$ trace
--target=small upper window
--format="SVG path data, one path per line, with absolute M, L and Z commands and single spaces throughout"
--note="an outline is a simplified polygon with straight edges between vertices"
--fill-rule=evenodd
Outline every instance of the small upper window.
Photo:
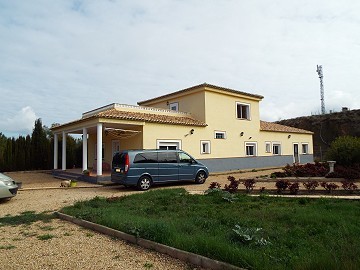
M 308 144 L 306 143 L 307 144 L 303 143 L 302 146 L 302 154 L 308 154 L 309 152 Z
M 239 103 L 237 101 L 236 105 L 237 117 L 239 119 L 245 119 L 250 120 L 250 106 L 249 104 Z
M 271 143 L 269 142 L 265 142 L 265 152 L 267 153 L 271 153 Z
M 201 141 L 201 154 L 209 154 L 210 152 L 210 141 Z
M 169 106 L 170 111 L 171 110 L 178 111 L 179 109 L 179 103 L 177 102 L 173 102 L 175 103 L 170 103 Z
M 217 139 L 226 139 L 226 132 L 224 131 L 215 131 L 215 135 L 214 138 Z
M 256 156 L 257 154 L 256 145 L 257 147 L 256 143 L 252 143 L 248 142 L 250 143 L 245 143 L 246 156 Z
M 276 155 L 281 155 L 281 147 L 280 143 L 273 143 L 273 154 Z

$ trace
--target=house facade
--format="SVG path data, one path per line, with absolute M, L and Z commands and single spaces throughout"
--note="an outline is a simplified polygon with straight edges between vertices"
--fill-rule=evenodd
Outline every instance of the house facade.
M 312 132 L 260 120 L 259 109 L 259 104 L 263 97 L 259 95 L 247 93 L 205 83 L 165 95 L 144 101 L 138 102 L 138 106 L 119 104 L 112 104 L 84 113 L 80 119 L 51 128 L 54 135 L 54 169 L 58 169 L 58 140 L 69 134 L 81 134 L 83 138 L 83 169 L 91 169 L 101 176 L 104 170 L 110 170 L 113 153 L 117 151 L 128 149 L 182 149 L 208 166 L 211 172 L 266 167 L 280 166 L 296 162 L 305 163 L 313 161 L 313 150 Z M 62 139 L 62 170 L 66 170 L 66 140 Z

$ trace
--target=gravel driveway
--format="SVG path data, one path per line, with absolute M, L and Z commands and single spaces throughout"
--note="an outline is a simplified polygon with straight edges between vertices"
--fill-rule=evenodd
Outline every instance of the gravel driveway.
M 0 255 L 1 269 L 174 269 L 200 269 L 188 265 L 183 262 L 165 255 L 138 247 L 117 239 L 114 239 L 61 220 L 54 219 L 47 223 L 40 221 L 27 225 L 10 226 L 6 225 L 1 227 L 0 246 Z M 46 211 L 55 211 L 67 205 L 72 205 L 75 201 L 88 199 L 98 196 L 108 197 L 128 195 L 138 191 L 115 186 L 106 187 L 80 182 L 77 188 L 59 188 L 61 180 L 57 179 L 46 173 L 8 173 L 14 180 L 22 182 L 22 187 L 17 196 L 8 201 L 0 203 L 0 217 L 18 215 L 26 211 L 34 211 L 38 213 Z M 228 174 L 218 176 L 211 176 L 204 185 L 187 184 L 179 185 L 189 191 L 205 191 L 212 181 L 220 182 L 224 187 Z M 238 175 L 244 178 L 267 174 L 274 170 L 257 172 Z M 180 186 L 171 185 L 156 188 L 172 188 Z

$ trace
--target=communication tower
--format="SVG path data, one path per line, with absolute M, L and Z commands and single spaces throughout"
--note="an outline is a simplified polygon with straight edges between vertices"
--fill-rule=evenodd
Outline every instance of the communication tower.
M 321 104 L 321 114 L 325 114 L 325 108 L 324 93 L 323 76 L 322 65 L 317 65 L 317 70 L 316 70 L 320 79 L 320 88 Z

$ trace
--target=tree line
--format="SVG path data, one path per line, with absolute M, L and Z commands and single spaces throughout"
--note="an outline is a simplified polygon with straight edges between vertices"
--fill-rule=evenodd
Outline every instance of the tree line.
M 54 138 L 52 133 L 48 127 L 42 125 L 41 119 L 36 119 L 33 130 L 31 135 L 8 138 L 0 132 L 0 172 L 36 170 L 46 170 L 53 169 L 54 143 Z M 69 168 L 82 166 L 82 140 L 67 136 L 67 145 L 66 149 L 67 161 L 66 167 Z M 59 168 L 61 168 L 62 155 L 62 151 L 58 151 Z M 59 144 L 58 149 L 61 149 L 62 145 L 62 138 L 59 138 Z

